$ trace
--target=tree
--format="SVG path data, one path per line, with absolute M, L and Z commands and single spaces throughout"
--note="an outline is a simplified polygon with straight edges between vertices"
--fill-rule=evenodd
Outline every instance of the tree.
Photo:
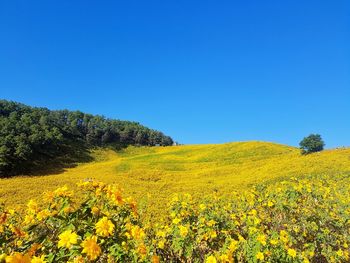
M 18 103 L 4 100 L 0 100 L 0 178 L 16 174 L 22 174 L 33 171 L 38 167 L 47 166 L 48 162 L 56 163 L 59 162 L 73 162 L 78 154 L 83 153 L 89 148 L 108 145 L 117 147 L 131 145 L 172 145 L 172 139 L 158 131 L 152 130 L 136 122 L 108 119 L 102 116 L 88 114 L 78 111 L 74 111 L 64 110 L 54 111 L 44 108 L 31 107 Z
M 308 154 L 310 153 L 322 151 L 325 145 L 325 144 L 320 135 L 318 134 L 311 134 L 308 136 L 303 138 L 303 140 L 299 143 L 302 154 Z

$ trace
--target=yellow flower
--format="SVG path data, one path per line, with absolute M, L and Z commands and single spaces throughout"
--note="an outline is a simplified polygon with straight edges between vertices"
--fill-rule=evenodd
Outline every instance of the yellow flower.
M 239 242 L 235 240 L 232 240 L 229 246 L 230 253 L 231 252 L 233 252 L 237 250 L 238 246 L 238 244 Z
M 24 240 L 17 240 L 16 243 L 16 245 L 20 247 L 21 245 L 22 247 L 23 241 Z
M 180 235 L 183 237 L 186 237 L 188 233 L 188 228 L 185 226 L 180 225 L 179 227 L 180 231 Z
M 241 242 L 245 241 L 244 237 L 239 234 L 238 237 L 240 242 Z
M 10 224 L 9 227 L 11 229 L 12 233 L 16 235 L 18 237 L 22 237 L 26 236 L 27 233 L 20 229 L 20 228 L 13 226 L 15 225 Z M 23 242 L 23 240 L 18 240 L 18 242 Z
M 213 231 L 210 231 L 210 237 L 213 239 L 217 237 L 217 234 L 215 230 L 211 230 Z
M 33 214 L 27 214 L 26 216 L 25 214 L 24 221 L 23 223 L 26 225 L 29 225 L 35 223 L 35 219 Z
M 142 258 L 147 254 L 147 249 L 145 245 L 143 244 L 141 244 L 137 249 L 138 253 L 140 254 Z
M 107 217 L 104 217 L 98 221 L 95 226 L 96 232 L 99 235 L 105 237 L 112 235 L 114 231 L 115 226 L 114 225 Z
M 37 213 L 37 219 L 41 221 L 45 219 L 49 216 L 50 216 L 50 211 L 47 209 L 45 209 Z
M 258 260 L 262 260 L 260 261 L 264 260 L 264 254 L 262 252 L 258 252 L 256 255 L 256 259 Z
M 54 194 L 53 192 L 45 191 L 43 195 L 43 200 L 46 202 L 50 203 L 52 202 L 54 198 Z
M 172 198 L 172 202 L 176 202 L 179 201 L 179 197 L 176 195 Z
M 172 224 L 176 224 L 175 225 L 179 223 L 180 221 L 181 223 L 181 219 L 177 218 L 174 218 L 172 222 L 174 223 Z
M 142 240 L 145 236 L 145 234 L 143 230 L 143 229 L 136 225 L 137 226 L 132 226 L 131 229 L 131 235 L 134 239 L 138 240 Z
M 74 209 L 72 207 L 68 206 L 63 209 L 64 213 L 68 214 L 74 211 Z
M 212 226 L 216 224 L 215 220 L 212 220 L 212 219 L 208 221 L 207 224 L 208 226 Z
M 296 254 L 296 250 L 289 248 L 288 251 L 288 255 L 292 257 L 293 258 L 295 258 L 297 253 Z
M 270 201 L 269 200 L 267 204 L 269 206 L 267 207 L 271 207 L 274 206 L 274 202 Z
M 54 192 L 55 195 L 61 197 L 71 197 L 73 194 L 73 192 L 69 191 L 67 186 L 62 186 L 64 187 L 57 188 Z
M 124 200 L 121 193 L 118 188 L 117 190 L 115 187 L 115 189 L 111 189 L 111 191 L 108 195 L 108 196 L 112 202 L 118 205 L 122 205 L 124 202 Z
M 216 258 L 212 255 L 208 257 L 207 258 L 205 262 L 208 263 L 216 263 L 217 262 Z
M 99 208 L 95 206 L 93 207 L 92 207 L 91 211 L 93 215 L 98 215 L 100 210 L 99 209 Z
M 37 211 L 38 207 L 38 204 L 36 203 L 37 202 L 31 199 L 28 203 L 27 206 L 30 211 Z
M 199 207 L 201 211 L 202 209 L 202 211 L 206 209 L 206 205 L 204 204 L 200 204 Z
M 159 230 L 160 231 L 157 231 L 156 235 L 159 237 L 165 237 L 166 235 L 167 234 L 163 231 Z
M 220 261 L 220 262 L 225 263 L 231 262 L 230 261 L 229 257 L 225 254 L 223 255 L 222 255 L 219 257 Z
M 72 245 L 77 244 L 77 240 L 78 236 L 76 233 L 72 232 L 72 230 L 67 230 L 59 235 L 59 237 L 58 248 L 62 247 L 71 248 Z
M 6 257 L 6 263 L 30 263 L 30 259 L 29 255 L 23 255 L 19 253 L 14 253 L 13 255 L 9 256 Z
M 250 215 L 255 216 L 257 215 L 257 213 L 256 209 L 252 209 L 249 213 Z
M 280 239 L 282 242 L 287 243 L 289 239 L 288 238 L 288 234 L 285 230 L 281 230 L 280 233 Z
M 266 237 L 263 233 L 261 236 L 260 234 L 257 238 L 257 241 L 263 245 L 266 245 Z
M 46 262 L 45 257 L 43 254 L 41 257 L 37 257 L 35 256 L 31 259 L 31 263 L 46 263 L 47 261 Z
M 336 253 L 339 257 L 342 257 L 343 256 L 343 252 L 340 248 Z
M 84 258 L 80 255 L 80 256 L 74 258 L 73 263 L 84 263 L 85 262 Z
M 163 241 L 165 240 L 161 240 L 158 242 L 158 246 L 160 249 L 164 249 L 165 242 Z
M 270 244 L 274 246 L 278 244 L 278 240 L 274 239 L 271 239 L 270 242 Z
M 153 263 L 159 263 L 160 261 L 160 260 L 159 256 L 155 255 L 153 255 L 151 261 Z
M 90 236 L 83 241 L 81 245 L 83 249 L 82 252 L 83 253 L 87 254 L 88 258 L 91 260 L 95 260 L 101 253 L 101 249 L 99 245 L 97 243 L 97 237 L 95 236 Z

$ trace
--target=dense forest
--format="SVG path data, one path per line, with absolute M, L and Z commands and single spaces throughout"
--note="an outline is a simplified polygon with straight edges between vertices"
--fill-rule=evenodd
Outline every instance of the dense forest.
M 151 146 L 160 145 L 165 146 L 174 144 L 172 138 L 163 134 L 162 132 L 156 131 L 143 126 L 136 122 L 125 121 L 109 119 L 102 116 L 87 114 L 79 111 L 59 110 L 50 110 L 46 108 L 40 108 L 27 106 L 23 104 L 4 100 L 0 100 L 0 177 L 3 177 L 16 174 L 27 174 L 42 168 L 46 165 L 59 165 L 83 161 L 89 159 L 88 150 L 94 147 L 108 147 L 121 148 L 130 145 L 147 145 Z

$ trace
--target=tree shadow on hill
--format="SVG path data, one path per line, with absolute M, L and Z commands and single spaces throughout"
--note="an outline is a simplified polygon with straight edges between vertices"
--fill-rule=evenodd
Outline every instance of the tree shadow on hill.
M 0 178 L 7 178 L 15 176 L 43 176 L 63 173 L 67 169 L 76 167 L 78 164 L 92 162 L 94 158 L 91 151 L 95 148 L 88 144 L 83 140 L 66 140 L 65 143 L 54 146 L 44 146 L 40 149 L 36 149 L 36 153 L 31 160 L 28 160 L 19 164 L 15 167 L 6 171 L 2 174 L 0 174 Z M 121 151 L 129 145 L 126 144 L 108 144 L 99 146 L 101 147 L 111 149 L 117 152 Z
M 75 167 L 81 163 L 87 163 L 95 160 L 91 153 L 93 148 L 84 141 L 70 141 L 60 146 L 60 150 L 54 155 L 48 156 L 46 155 L 31 163 L 32 166 L 30 170 L 26 175 L 33 176 L 42 176 L 63 173 L 66 169 Z M 128 144 L 110 144 L 101 146 L 101 147 L 111 149 L 117 152 L 121 151 L 128 147 Z
M 71 142 L 60 146 L 58 150 L 49 155 L 47 154 L 38 156 L 36 160 L 32 162 L 29 170 L 27 171 L 27 175 L 32 176 L 41 176 L 53 174 L 59 174 L 64 172 L 68 168 L 72 168 L 76 167 L 80 163 L 87 163 L 93 161 L 94 159 L 91 154 L 91 148 L 87 145 L 81 142 L 77 143 L 75 142 Z

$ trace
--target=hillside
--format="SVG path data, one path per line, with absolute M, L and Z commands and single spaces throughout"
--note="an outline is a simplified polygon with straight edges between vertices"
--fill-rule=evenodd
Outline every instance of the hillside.
M 131 145 L 173 145 L 173 139 L 165 135 L 161 132 L 150 129 L 136 122 L 109 119 L 101 116 L 84 113 L 79 111 L 59 110 L 50 110 L 46 108 L 31 107 L 20 103 L 3 100 L 0 100 L 0 177 L 6 177 L 17 174 L 24 174 L 53 171 L 72 165 L 77 162 L 86 162 L 90 160 L 89 152 L 92 147 L 111 147 L 118 149 Z
M 124 189 L 125 195 L 131 195 L 142 204 L 146 201 L 150 210 L 157 211 L 165 207 L 166 203 L 174 193 L 190 193 L 197 197 L 216 191 L 222 194 L 228 194 L 235 190 L 245 189 L 256 183 L 276 181 L 289 177 L 302 177 L 308 175 L 321 175 L 325 174 L 329 176 L 350 173 L 350 148 L 328 150 L 318 153 L 302 156 L 297 148 L 272 143 L 260 142 L 238 142 L 215 145 L 194 145 L 170 147 L 129 147 L 118 152 L 112 150 L 100 149 L 93 153 L 94 161 L 89 163 L 83 163 L 74 168 L 66 169 L 63 173 L 44 176 L 18 177 L 0 180 L 0 199 L 5 200 L 8 205 L 22 204 L 30 198 L 38 198 L 44 190 L 52 190 L 65 184 L 74 188 L 76 183 L 87 178 L 91 178 L 108 183 L 116 183 Z

